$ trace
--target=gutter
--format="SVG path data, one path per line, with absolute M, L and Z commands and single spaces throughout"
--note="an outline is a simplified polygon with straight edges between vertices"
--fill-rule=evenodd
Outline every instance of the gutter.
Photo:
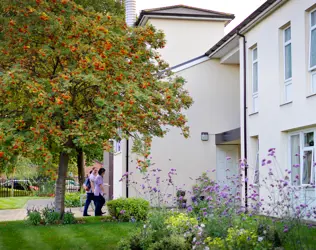
M 243 126 L 244 130 L 244 158 L 245 162 L 244 175 L 245 180 L 247 180 L 248 174 L 247 154 L 247 80 L 246 75 L 247 77 L 246 67 L 247 63 L 246 62 L 246 45 L 247 41 L 245 36 L 237 31 L 236 35 L 237 35 L 243 38 L 243 81 L 243 86 L 244 90 L 243 97 L 243 109 L 244 113 L 243 116 L 244 122 Z M 245 181 L 245 205 L 246 213 L 248 210 L 248 181 Z

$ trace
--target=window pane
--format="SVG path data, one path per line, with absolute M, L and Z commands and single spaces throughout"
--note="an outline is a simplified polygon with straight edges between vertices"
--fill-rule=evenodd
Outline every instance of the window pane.
M 256 97 L 253 97 L 253 112 L 257 112 L 258 110 L 258 96 L 254 96 Z
M 314 146 L 314 133 L 312 132 L 308 132 L 310 133 L 305 133 L 304 136 L 304 147 L 307 147 Z
M 292 100 L 292 84 L 289 84 L 285 85 L 285 102 L 293 101 Z
M 316 93 L 316 71 L 313 75 L 312 73 L 312 81 L 311 79 L 312 83 L 312 93 Z
M 298 135 L 293 135 L 295 136 L 291 136 L 291 165 L 292 173 L 291 171 L 292 177 L 292 184 L 295 185 L 300 185 L 300 136 Z
M 311 150 L 307 151 L 304 151 L 303 160 L 303 173 L 302 184 L 310 184 L 311 180 L 312 170 L 312 157 L 313 155 Z
M 259 141 L 260 140 L 256 139 L 256 145 L 257 143 L 256 147 L 257 145 L 256 150 L 256 158 L 255 167 L 254 171 L 255 169 L 254 176 L 254 184 L 259 184 Z
M 312 12 L 311 15 L 311 26 L 312 26 L 316 25 L 316 10 Z
M 286 42 L 290 40 L 291 40 L 291 27 L 290 27 L 284 30 L 284 41 Z
M 316 66 L 316 27 L 315 29 L 311 31 L 311 36 L 310 53 L 310 67 L 312 67 Z
M 253 50 L 253 61 L 257 60 L 257 48 L 256 48 L 254 49 Z
M 253 64 L 253 93 L 257 93 L 258 91 L 258 64 L 257 62 Z
M 292 77 L 292 59 L 291 48 L 291 44 L 289 44 L 285 46 L 285 79 L 288 79 Z

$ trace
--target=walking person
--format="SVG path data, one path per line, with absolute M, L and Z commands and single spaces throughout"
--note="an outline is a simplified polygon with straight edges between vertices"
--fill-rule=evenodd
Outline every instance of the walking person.
M 84 187 L 86 191 L 86 195 L 87 197 L 84 208 L 83 215 L 84 216 L 90 216 L 88 213 L 88 209 L 92 200 L 93 200 L 96 207 L 96 201 L 95 203 L 94 197 L 95 181 L 98 173 L 98 169 L 94 167 L 91 169 L 90 174 L 86 180 L 84 184 Z
M 100 168 L 98 171 L 98 175 L 95 180 L 94 196 L 96 204 L 95 211 L 95 216 L 100 216 L 103 214 L 102 211 L 102 207 L 104 206 L 105 202 L 105 198 L 103 197 L 105 192 L 104 189 L 103 181 L 103 177 L 105 173 L 105 169 L 104 168 Z

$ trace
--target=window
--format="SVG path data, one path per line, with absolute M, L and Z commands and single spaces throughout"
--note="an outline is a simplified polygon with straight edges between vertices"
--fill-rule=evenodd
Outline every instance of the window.
M 255 157 L 255 162 L 254 175 L 254 179 L 253 183 L 256 185 L 259 185 L 259 140 L 260 139 L 256 138 L 256 145 L 257 143 L 255 153 L 256 154 Z
M 311 72 L 311 90 L 313 94 L 316 93 L 316 10 L 313 10 L 310 14 L 310 29 L 309 54 L 309 69 Z
M 253 112 L 258 112 L 258 49 L 256 48 L 255 47 L 252 51 L 252 95 L 253 103 L 252 101 L 253 107 Z
M 291 169 L 292 169 L 291 173 L 292 179 L 292 185 L 300 185 L 300 135 L 298 134 L 299 135 L 294 135 L 290 137 L 290 143 L 291 151 L 290 157 L 291 163 Z
M 290 154 L 291 168 L 292 172 L 291 173 L 292 185 L 310 185 L 315 183 L 315 176 L 314 161 L 315 163 L 314 152 L 315 148 L 314 143 L 314 139 L 315 131 L 310 132 L 303 132 L 290 136 Z
M 316 10 L 315 10 L 310 13 L 310 47 L 309 52 L 310 50 L 309 57 L 309 64 L 310 70 L 312 70 L 316 68 Z
M 284 42 L 284 82 L 285 84 L 284 88 L 285 98 L 285 102 L 288 102 L 292 100 L 292 51 L 291 32 L 291 27 L 287 27 L 283 32 Z

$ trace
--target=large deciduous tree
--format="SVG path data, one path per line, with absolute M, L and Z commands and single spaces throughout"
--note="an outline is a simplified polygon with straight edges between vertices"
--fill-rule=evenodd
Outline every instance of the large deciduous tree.
M 181 128 L 185 137 L 189 135 L 185 117 L 181 112 L 193 103 L 184 87 L 184 80 L 165 73 L 164 78 L 160 77 L 162 72 L 167 66 L 155 51 L 165 45 L 164 35 L 150 26 L 135 28 L 128 28 L 122 19 L 105 14 L 86 10 L 69 0 L 3 0 L 0 21 L 0 51 L 1 55 L 0 66 L 0 163 L 2 167 L 20 154 L 26 157 L 32 157 L 45 166 L 58 156 L 59 161 L 55 203 L 56 209 L 63 214 L 64 206 L 65 180 L 70 156 L 76 155 L 76 148 L 91 150 L 96 145 L 102 145 L 104 150 L 110 150 L 111 144 L 110 139 L 126 138 L 132 134 L 139 134 L 147 138 L 154 136 L 162 136 L 166 133 L 165 124 Z M 147 146 L 151 140 L 146 139 Z

